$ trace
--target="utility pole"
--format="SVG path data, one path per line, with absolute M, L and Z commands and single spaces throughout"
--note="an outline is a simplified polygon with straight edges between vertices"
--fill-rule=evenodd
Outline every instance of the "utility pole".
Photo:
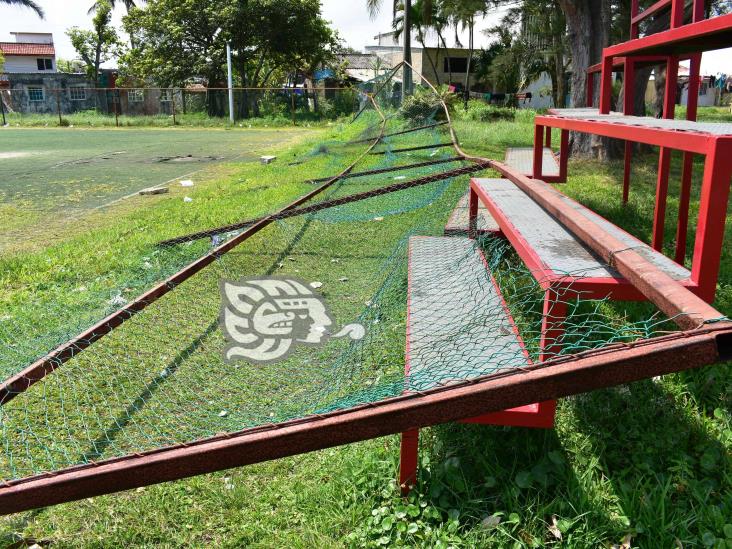
M 404 52 L 403 57 L 405 62 L 409 64 L 409 66 L 405 65 L 403 72 L 402 95 L 402 100 L 412 93 L 412 70 L 411 65 L 412 61 L 411 48 L 411 35 L 412 25 L 411 16 L 412 0 L 404 0 L 404 30 L 403 34 L 404 38 Z
M 234 117 L 234 106 L 233 83 L 232 60 L 231 48 L 231 44 L 228 40 L 226 45 L 227 57 L 228 79 L 228 91 L 229 113 L 230 122 L 233 124 L 235 120 Z

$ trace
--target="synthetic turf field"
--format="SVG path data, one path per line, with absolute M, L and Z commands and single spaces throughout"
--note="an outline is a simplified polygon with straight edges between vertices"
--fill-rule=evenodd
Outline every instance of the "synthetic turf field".
M 189 175 L 217 163 L 237 161 L 251 161 L 275 145 L 292 141 L 303 134 L 303 130 L 290 128 L 282 130 L 256 129 L 234 130 L 202 129 L 54 129 L 5 128 L 0 133 L 0 244 L 10 236 L 35 231 L 60 218 L 74 217 L 149 187 L 158 185 Z

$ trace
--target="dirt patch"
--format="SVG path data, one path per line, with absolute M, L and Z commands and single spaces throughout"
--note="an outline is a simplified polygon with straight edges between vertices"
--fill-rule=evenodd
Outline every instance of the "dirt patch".
M 0 160 L 6 159 L 10 159 L 26 157 L 31 155 L 31 153 L 29 152 L 0 152 Z
M 155 162 L 164 163 L 164 162 L 181 163 L 213 162 L 225 159 L 221 156 L 204 156 L 198 157 L 190 154 L 183 156 L 160 157 L 155 160 Z

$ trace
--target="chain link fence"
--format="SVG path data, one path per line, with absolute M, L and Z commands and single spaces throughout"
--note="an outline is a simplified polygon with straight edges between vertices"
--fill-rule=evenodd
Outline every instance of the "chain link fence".
M 63 88 L 24 85 L 17 87 L 0 89 L 2 120 L 3 125 L 59 126 L 82 125 L 116 126 L 139 125 L 225 125 L 233 123 L 243 126 L 264 120 L 281 125 L 334 120 L 357 112 L 367 97 L 354 88 L 307 88 L 303 87 L 269 88 L 211 88 L 202 87 L 172 88 L 95 88 L 77 85 Z

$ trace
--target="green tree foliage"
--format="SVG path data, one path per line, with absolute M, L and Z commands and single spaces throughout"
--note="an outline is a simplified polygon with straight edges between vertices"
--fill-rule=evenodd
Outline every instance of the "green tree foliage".
M 112 6 L 108 0 L 99 0 L 97 9 L 92 21 L 92 30 L 88 30 L 77 27 L 73 27 L 67 30 L 67 35 L 86 67 L 87 73 L 95 82 L 95 86 L 99 87 L 100 65 L 120 55 L 122 51 L 122 46 L 115 28 L 111 23 Z
M 36 12 L 36 13 L 41 19 L 45 18 L 45 14 L 43 10 L 38 3 L 33 0 L 0 0 L 0 4 L 14 5 L 28 8 Z
M 289 74 L 301 74 L 309 78 L 318 67 L 329 62 L 338 47 L 338 37 L 321 15 L 319 0 L 251 0 L 246 2 L 235 0 L 152 0 L 143 8 L 132 9 L 124 21 L 126 32 L 136 37 L 136 46 L 122 59 L 122 69 L 126 74 L 153 80 L 162 86 L 182 86 L 188 79 L 201 78 L 213 87 L 226 85 L 226 42 L 231 44 L 237 84 L 246 87 L 262 87 L 273 84 L 280 85 Z M 213 93 L 209 100 L 209 115 L 222 115 L 225 107 Z M 248 116 L 250 107 L 256 110 L 256 103 L 247 97 L 240 106 L 242 116 Z

